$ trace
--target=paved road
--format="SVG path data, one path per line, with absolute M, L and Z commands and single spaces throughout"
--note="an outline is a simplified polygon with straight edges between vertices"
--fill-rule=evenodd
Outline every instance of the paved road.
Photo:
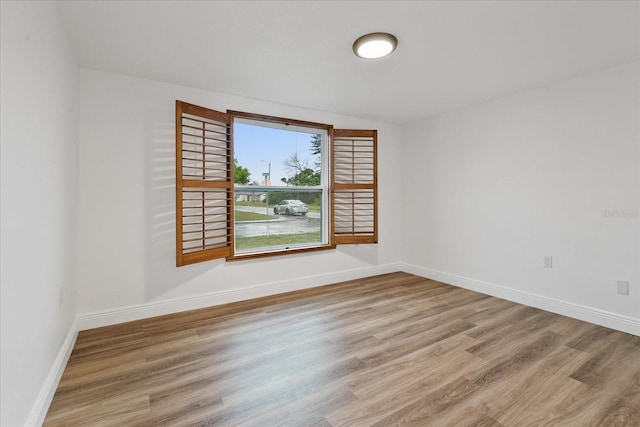
M 266 208 L 245 206 L 236 206 L 236 210 L 259 213 L 277 217 L 277 219 L 258 221 L 244 221 L 235 223 L 235 232 L 237 237 L 252 237 L 265 235 L 284 234 L 303 233 L 316 231 L 320 231 L 320 214 L 317 212 L 310 212 L 305 216 L 298 216 L 274 215 L 271 206 L 268 214 Z

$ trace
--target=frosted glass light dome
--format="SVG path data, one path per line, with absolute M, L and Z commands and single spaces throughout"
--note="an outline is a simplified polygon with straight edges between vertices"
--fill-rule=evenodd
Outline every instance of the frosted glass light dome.
M 353 51 L 358 57 L 366 59 L 378 59 L 389 55 L 395 51 L 398 42 L 396 37 L 387 33 L 370 33 L 358 38 L 353 45 Z

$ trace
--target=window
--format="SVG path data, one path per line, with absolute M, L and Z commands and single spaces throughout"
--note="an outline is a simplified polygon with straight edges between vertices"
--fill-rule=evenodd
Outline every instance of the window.
M 235 255 L 264 253 L 294 249 L 325 246 L 330 244 L 328 221 L 329 189 L 329 170 L 326 154 L 330 127 L 326 125 L 309 124 L 301 125 L 292 121 L 272 118 L 268 121 L 257 119 L 252 115 L 237 112 L 232 114 L 234 145 L 234 231 Z
M 336 244 L 377 243 L 377 191 L 376 154 L 377 134 L 376 130 L 339 130 L 327 125 L 233 111 L 223 113 L 176 100 L 176 249 L 178 266 L 219 258 L 237 259 L 334 248 Z

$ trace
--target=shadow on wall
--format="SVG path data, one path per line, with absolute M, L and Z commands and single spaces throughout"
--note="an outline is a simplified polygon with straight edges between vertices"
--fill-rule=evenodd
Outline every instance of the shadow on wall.
M 149 302 L 165 295 L 200 276 L 225 267 L 225 259 L 176 268 L 175 191 L 175 124 L 171 122 L 154 122 L 148 119 L 146 128 L 145 147 L 145 228 L 145 301 Z M 379 251 L 378 245 L 340 245 L 334 253 L 309 253 L 309 257 L 324 259 L 328 256 L 338 256 L 338 261 L 335 266 L 339 272 L 367 266 L 378 265 Z M 298 263 L 307 256 L 295 255 L 287 261 Z M 326 274 L 330 272 L 322 264 L 318 266 L 317 274 Z M 166 115 L 166 111 L 156 112 L 161 115 Z M 273 280 L 272 276 L 264 280 Z M 264 259 L 259 262 L 270 262 Z M 286 280 L 296 279 L 291 277 Z
M 374 265 L 378 265 L 379 255 L 378 245 L 372 244 L 359 244 L 355 245 L 338 245 L 339 251 L 344 254 L 350 257 L 358 260 L 367 264 Z
M 145 190 L 146 199 L 145 219 L 146 227 L 145 250 L 145 284 L 146 302 L 151 301 L 214 268 L 225 261 L 212 261 L 180 268 L 176 268 L 175 189 L 175 134 L 174 123 L 154 123 L 147 128 L 146 147 L 146 181 Z

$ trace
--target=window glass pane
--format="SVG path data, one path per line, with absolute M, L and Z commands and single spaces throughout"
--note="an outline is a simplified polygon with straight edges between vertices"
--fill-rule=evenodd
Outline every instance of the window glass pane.
M 322 184 L 323 173 L 322 162 L 322 149 L 326 135 L 326 131 L 319 129 L 303 128 L 295 126 L 286 126 L 288 129 L 278 129 L 286 125 L 267 123 L 259 125 L 247 123 L 257 123 L 244 119 L 235 119 L 234 124 L 234 153 L 237 167 L 245 169 L 240 174 L 236 173 L 236 184 L 245 184 L 279 186 L 317 186 Z
M 328 244 L 327 193 L 328 170 L 323 154 L 328 136 L 326 130 L 237 118 L 234 122 L 235 182 L 235 254 L 277 251 Z
M 235 220 L 235 243 L 236 253 L 246 253 L 284 249 L 290 249 L 308 246 L 315 246 L 327 242 L 323 239 L 322 192 L 288 191 L 261 192 L 258 187 L 253 191 L 244 189 L 236 189 Z

